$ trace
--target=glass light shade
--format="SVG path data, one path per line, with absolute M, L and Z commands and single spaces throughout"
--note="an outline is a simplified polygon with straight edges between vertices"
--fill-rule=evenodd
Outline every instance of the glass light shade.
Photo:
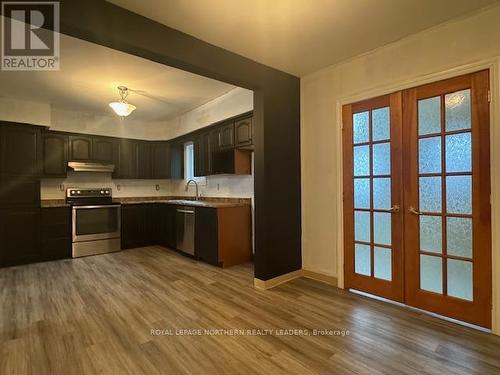
M 122 117 L 125 117 L 131 114 L 136 108 L 135 106 L 131 104 L 124 101 L 120 101 L 118 102 L 113 102 L 109 103 L 109 105 L 113 110 L 116 114 Z

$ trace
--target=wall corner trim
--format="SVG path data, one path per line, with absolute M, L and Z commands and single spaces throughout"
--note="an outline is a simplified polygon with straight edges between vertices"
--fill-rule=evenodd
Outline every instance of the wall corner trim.
M 284 274 L 274 278 L 267 280 L 261 280 L 257 278 L 254 278 L 254 285 L 255 289 L 262 290 L 267 290 L 275 287 L 282 284 L 293 280 L 299 278 L 303 277 L 315 280 L 316 281 L 322 282 L 332 286 L 337 287 L 337 278 L 332 276 L 323 274 L 308 270 L 304 269 L 300 269 L 289 273 Z

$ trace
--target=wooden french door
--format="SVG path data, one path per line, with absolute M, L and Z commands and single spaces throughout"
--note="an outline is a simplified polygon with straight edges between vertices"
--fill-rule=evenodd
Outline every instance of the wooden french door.
M 343 107 L 344 191 L 345 284 L 347 288 L 357 289 L 460 320 L 486 327 L 491 327 L 491 236 L 489 128 L 489 71 L 481 71 Z

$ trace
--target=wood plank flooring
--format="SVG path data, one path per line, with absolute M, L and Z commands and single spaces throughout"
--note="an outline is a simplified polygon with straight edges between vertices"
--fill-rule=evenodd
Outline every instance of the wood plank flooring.
M 299 279 L 268 291 L 258 291 L 253 288 L 253 270 L 251 265 L 237 266 L 224 270 L 193 261 L 161 247 L 150 247 L 91 257 L 0 269 L 0 374 L 261 374 L 500 374 L 500 337 L 466 328 L 403 308 L 371 300 L 307 279 Z M 234 336 L 225 335 L 175 336 L 175 329 L 296 329 L 309 330 L 309 336 L 290 335 Z M 313 336 L 312 329 L 349 330 L 348 336 Z M 152 329 L 173 330 L 173 335 L 151 335 Z

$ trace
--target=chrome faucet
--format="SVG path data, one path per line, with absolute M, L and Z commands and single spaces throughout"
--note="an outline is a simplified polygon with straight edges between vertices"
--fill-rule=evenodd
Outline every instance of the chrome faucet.
M 196 195 L 195 200 L 199 200 L 199 190 L 198 183 L 193 179 L 189 179 L 191 180 L 188 180 L 185 187 L 185 191 L 187 192 L 190 184 L 193 182 L 196 188 Z

